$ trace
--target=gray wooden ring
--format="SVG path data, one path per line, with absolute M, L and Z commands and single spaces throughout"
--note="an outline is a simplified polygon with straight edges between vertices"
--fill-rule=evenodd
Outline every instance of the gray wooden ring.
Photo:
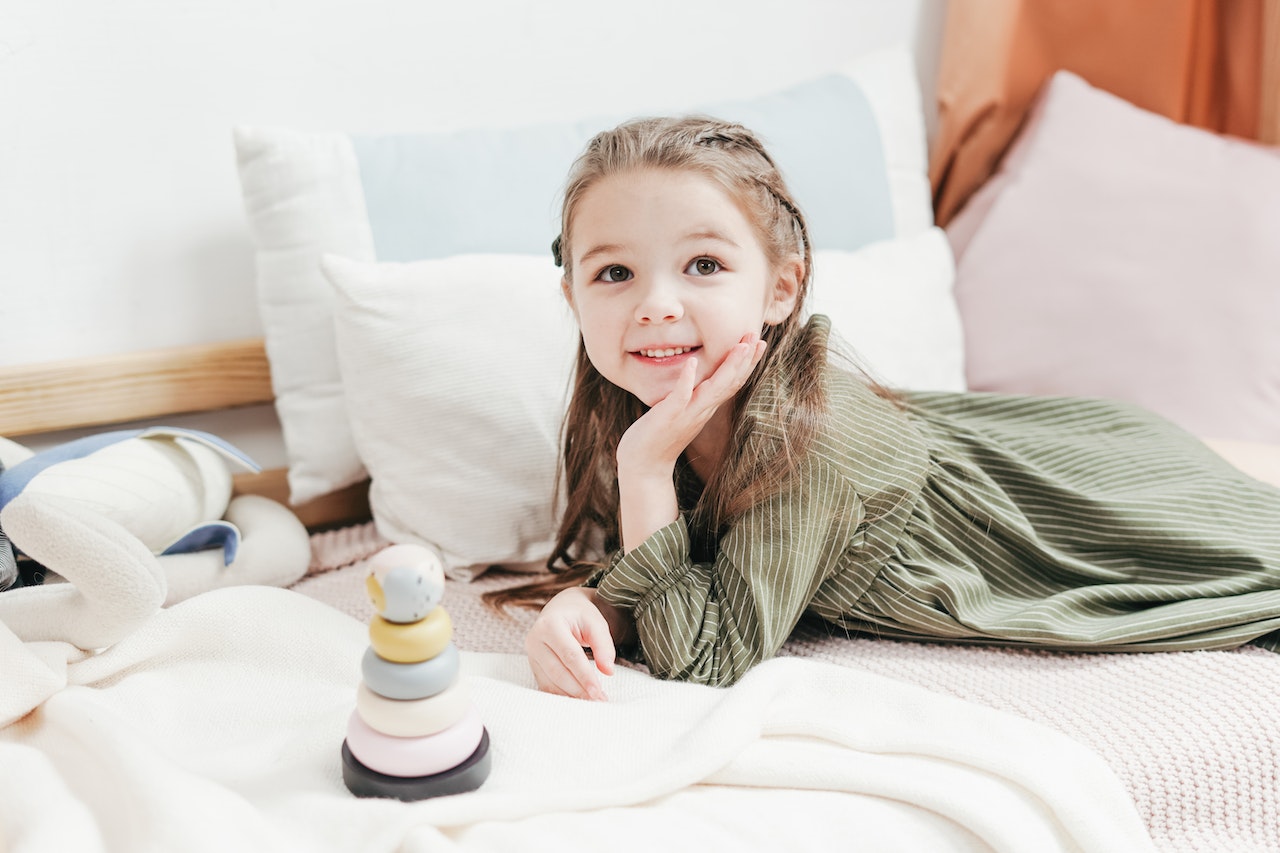
M 460 666 L 460 655 L 455 645 L 450 641 L 438 655 L 427 660 L 415 663 L 400 663 L 389 661 L 379 656 L 372 647 L 368 648 L 363 658 L 361 667 L 363 680 L 370 690 L 379 695 L 391 699 L 409 700 L 426 698 L 441 692 L 450 686 L 457 678 Z

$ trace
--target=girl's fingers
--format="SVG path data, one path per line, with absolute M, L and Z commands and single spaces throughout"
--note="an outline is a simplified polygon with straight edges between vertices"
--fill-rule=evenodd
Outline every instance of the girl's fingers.
M 687 404 L 696 389 L 696 380 L 698 360 L 695 356 L 686 361 L 676 387 L 679 394 L 678 399 Z
M 548 648 L 544 653 L 530 657 L 530 663 L 540 690 L 573 698 L 588 698 L 589 693 L 565 664 L 565 660 Z
M 718 406 L 727 400 L 742 387 L 763 356 L 764 342 L 760 340 L 751 341 L 744 337 L 727 355 L 715 372 L 702 381 L 694 391 L 694 395 L 698 397 L 698 402 L 709 407 Z
M 603 700 L 607 698 L 600 685 L 600 673 L 611 674 L 615 655 L 615 650 L 609 622 L 596 604 L 593 590 L 570 588 L 560 592 L 549 601 L 525 637 L 525 650 L 539 688 L 544 691 L 573 697 Z
M 570 698 L 583 698 L 578 694 L 571 691 L 576 689 L 576 683 L 564 668 L 553 658 L 548 658 L 549 664 L 544 664 L 542 660 L 536 657 L 531 657 L 530 662 L 539 690 L 550 694 L 566 696 Z
M 556 683 L 569 695 L 603 700 L 604 694 L 599 685 L 596 668 L 583 649 L 583 643 L 571 635 L 559 634 L 551 641 L 544 644 L 565 674 L 556 673 Z M 554 671 L 556 667 L 552 666 L 548 668 Z
M 583 626 L 580 634 L 577 638 L 581 645 L 591 649 L 595 668 L 606 675 L 612 674 L 616 652 L 612 637 L 607 624 L 602 615 L 599 620 L 591 619 Z

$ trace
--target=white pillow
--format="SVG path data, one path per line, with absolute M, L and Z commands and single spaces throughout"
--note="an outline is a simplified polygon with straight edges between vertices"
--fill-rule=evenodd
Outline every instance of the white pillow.
M 336 345 L 355 447 L 372 476 L 371 507 L 380 532 L 390 540 L 437 547 L 452 578 L 469 578 L 488 565 L 538 563 L 550 555 L 557 523 L 553 494 L 561 423 L 567 399 L 578 338 L 576 325 L 559 288 L 560 273 L 548 256 L 472 255 L 410 263 L 369 263 L 325 255 L 322 266 L 337 292 Z M 960 331 L 951 289 L 951 255 L 945 236 L 936 228 L 912 238 L 879 243 L 857 252 L 820 251 L 815 254 L 817 308 L 830 315 L 837 332 L 852 344 L 880 379 L 908 389 L 963 388 Z
M 578 338 L 576 325 L 560 290 L 560 272 L 546 256 L 503 255 L 465 256 L 403 264 L 373 264 L 325 255 L 322 269 L 336 290 L 335 336 L 355 446 L 372 479 L 369 502 L 380 533 L 394 542 L 432 545 L 442 553 L 450 577 L 469 577 L 468 568 L 544 560 L 550 553 L 556 526 L 552 499 L 558 454 L 559 435 Z
M 347 407 L 335 349 L 333 321 L 335 294 L 320 271 L 319 258 L 323 251 L 370 262 L 375 259 L 373 236 L 367 217 L 358 166 L 348 137 L 337 134 L 306 134 L 279 132 L 267 136 L 237 131 L 241 191 L 256 245 L 257 294 L 275 401 L 286 452 L 291 503 L 300 504 L 364 479 L 366 473 L 357 454 L 347 417 Z
M 555 126 L 372 138 L 265 128 L 236 128 L 235 139 L 244 203 L 256 249 L 258 296 L 288 460 L 291 502 L 301 503 L 363 479 L 365 471 L 350 432 L 331 324 L 334 296 L 321 275 L 318 257 L 326 252 L 367 261 L 411 261 L 470 253 L 529 253 L 546 251 L 555 233 L 556 194 L 572 160 L 592 133 L 616 122 L 616 117 Z M 745 123 L 765 136 L 811 218 L 817 248 L 858 248 L 871 240 L 912 235 L 932 226 L 923 111 L 911 54 L 904 48 L 873 53 L 851 63 L 845 72 L 751 100 L 703 108 Z M 843 101 L 836 85 L 854 83 Z M 886 211 L 875 200 L 884 196 Z
M 815 252 L 813 281 L 808 310 L 830 316 L 833 328 L 867 366 L 874 378 L 891 387 L 916 390 L 966 390 L 962 320 L 953 293 L 956 265 L 944 230 L 934 227 L 913 237 L 880 242 L 855 252 Z

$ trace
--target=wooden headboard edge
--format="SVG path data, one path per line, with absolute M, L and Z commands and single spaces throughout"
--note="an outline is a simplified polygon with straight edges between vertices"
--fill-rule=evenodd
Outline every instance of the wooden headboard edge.
M 15 437 L 78 428 L 103 426 L 164 416 L 212 411 L 271 402 L 274 398 L 266 353 L 261 339 L 247 339 L 32 364 L 0 367 L 0 435 Z

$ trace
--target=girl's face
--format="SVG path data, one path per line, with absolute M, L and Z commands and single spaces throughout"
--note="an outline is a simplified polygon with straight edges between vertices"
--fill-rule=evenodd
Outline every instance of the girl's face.
M 578 201 L 572 224 L 572 282 L 565 281 L 565 292 L 577 316 L 588 357 L 601 375 L 651 407 L 670 393 L 686 359 L 698 358 L 696 382 L 710 375 L 745 334 L 760 335 L 765 325 L 781 323 L 794 309 L 802 267 L 798 260 L 774 269 L 745 213 L 717 183 L 696 172 L 647 169 L 615 174 L 593 184 Z

